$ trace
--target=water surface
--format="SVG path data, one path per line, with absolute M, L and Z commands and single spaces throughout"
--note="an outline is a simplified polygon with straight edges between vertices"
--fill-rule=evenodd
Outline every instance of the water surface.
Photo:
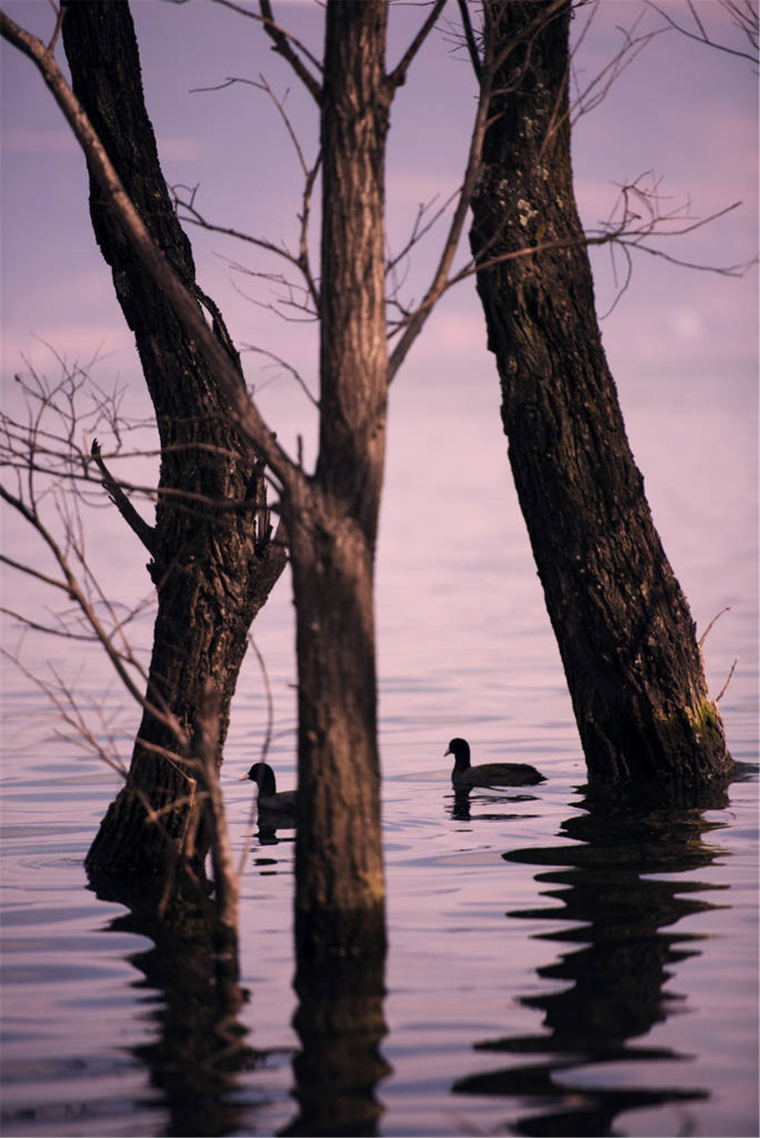
M 3 696 L 3 1132 L 9 1135 L 108 1135 L 330 1133 L 401 1135 L 527 1134 L 748 1135 L 757 1134 L 757 785 L 754 776 L 709 799 L 635 809 L 584 794 L 584 766 L 557 655 L 509 478 L 493 387 L 479 393 L 452 386 L 432 402 L 424 388 L 395 391 L 379 567 L 380 714 L 390 950 L 385 973 L 302 979 L 296 996 L 291 931 L 293 832 L 255 834 L 242 884 L 242 986 L 212 991 L 209 948 L 188 933 L 178 949 L 119 905 L 100 901 L 88 889 L 81 861 L 117 784 L 114 774 L 64 738 L 40 691 L 6 667 Z M 741 661 L 721 704 L 734 757 L 757 764 L 757 640 L 754 430 L 742 399 L 658 400 L 657 408 L 636 388 L 628 396 L 628 423 L 660 531 L 702 629 L 721 607 L 731 605 L 704 645 L 711 686 L 718 691 L 735 656 Z M 288 582 L 282 581 L 254 630 L 273 684 L 276 732 L 270 755 L 283 788 L 295 782 L 292 626 Z M 251 788 L 237 780 L 257 755 L 266 718 L 264 686 L 252 655 L 239 685 L 222 778 L 236 848 L 244 844 Z M 530 760 L 548 776 L 539 788 L 473 794 L 467 808 L 454 801 L 443 751 L 454 734 L 470 737 L 478 760 Z M 101 729 L 126 758 L 137 718 L 96 660 L 54 647 L 53 662 L 71 677 L 81 701 L 102 707 Z M 114 564 L 114 583 L 144 591 L 139 550 L 133 564 Z M 25 659 L 43 668 L 49 649 L 29 642 Z

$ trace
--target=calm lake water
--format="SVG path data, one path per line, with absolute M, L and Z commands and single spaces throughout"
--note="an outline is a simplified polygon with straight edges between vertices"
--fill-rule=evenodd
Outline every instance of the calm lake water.
M 88 889 L 81 862 L 116 786 L 116 777 L 66 738 L 39 690 L 6 665 L 3 696 L 3 1133 L 10 1135 L 148 1135 L 318 1133 L 405 1135 L 757 1135 L 757 778 L 734 782 L 725 797 L 658 812 L 619 812 L 613 803 L 584 798 L 584 765 L 557 654 L 511 485 L 492 381 L 431 392 L 401 381 L 392 399 L 388 479 L 378 571 L 380 709 L 390 950 L 385 975 L 357 985 L 367 1014 L 349 1038 L 320 1034 L 307 1008 L 302 1014 L 303 1044 L 293 1025 L 292 832 L 254 836 L 242 887 L 242 1000 L 210 1009 L 201 967 L 191 954 L 176 960 L 128 919 L 122 906 L 99 901 Z M 735 759 L 757 765 L 757 599 L 756 408 L 753 382 L 708 379 L 703 384 L 629 382 L 622 392 L 629 430 L 660 532 L 701 630 L 723 606 L 731 606 L 704 642 L 710 683 L 717 694 L 736 656 L 738 668 L 720 705 Z M 282 788 L 294 785 L 294 671 L 289 583 L 284 580 L 254 628 L 275 695 L 275 737 L 270 756 Z M 261 673 L 251 653 L 239 686 L 222 779 L 234 842 L 242 849 L 251 799 L 250 784 L 236 781 L 257 756 L 267 715 Z M 49 660 L 104 714 L 96 729 L 127 757 L 137 717 L 94 657 L 29 640 L 23 658 L 38 668 Z M 530 760 L 548 779 L 529 792 L 473 793 L 468 810 L 458 809 L 451 794 L 446 744 L 457 733 L 470 738 L 477 760 Z M 98 554 L 123 593 L 146 591 L 142 556 L 108 512 L 100 512 Z M 248 1059 L 236 1074 L 223 1077 L 197 1058 L 221 1016 L 231 1013 L 244 1032 Z M 327 1010 L 351 1005 L 351 976 Z M 4 603 L 18 598 L 8 576 Z M 324 1080 L 313 1096 L 313 1071 Z M 298 1081 L 303 1116 L 292 1094 Z

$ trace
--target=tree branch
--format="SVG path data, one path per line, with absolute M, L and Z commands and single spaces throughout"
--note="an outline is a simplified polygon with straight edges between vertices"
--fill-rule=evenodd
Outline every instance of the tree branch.
M 388 75 L 387 82 L 393 90 L 404 84 L 409 67 L 432 29 L 447 0 L 435 0 L 431 11 L 394 70 Z
M 195 340 L 202 355 L 215 374 L 231 404 L 231 414 L 238 429 L 267 461 L 284 486 L 295 489 L 295 484 L 303 479 L 303 474 L 282 448 L 250 399 L 232 360 L 208 327 L 195 298 L 188 291 L 152 239 L 126 191 L 86 114 L 67 83 L 54 58 L 39 39 L 19 27 L 5 13 L 0 11 L 0 34 L 33 61 L 69 123 L 86 156 L 91 171 L 110 201 L 128 241 L 157 285 L 165 294 L 185 332 Z
M 163 723 L 174 733 L 176 738 L 183 739 L 185 734 L 183 728 L 172 714 L 152 703 L 140 692 L 126 667 L 126 663 L 136 663 L 132 656 L 126 657 L 115 647 L 113 639 L 99 618 L 94 607 L 74 573 L 64 550 L 36 512 L 0 485 L 0 496 L 21 514 L 38 533 L 52 554 L 63 575 L 62 582 L 46 577 L 34 570 L 3 557 L 3 561 L 22 571 L 66 592 L 75 603 L 93 632 L 95 638 L 100 642 L 125 688 L 140 706 L 147 709 L 158 721 Z
M 463 26 L 467 47 L 474 73 L 479 83 L 481 82 L 482 74 L 481 60 L 478 52 L 470 15 L 468 4 L 468 0 L 458 0 L 458 4 Z
M 310 210 L 311 192 L 319 167 L 320 162 L 318 158 L 314 167 L 308 172 L 304 190 L 304 213 L 300 215 L 301 229 L 299 236 L 299 256 L 295 255 L 282 245 L 278 245 L 264 238 L 258 238 L 233 228 L 212 223 L 203 216 L 195 205 L 195 197 L 198 187 L 190 187 L 180 184 L 170 187 L 176 206 L 186 211 L 179 219 L 183 222 L 192 224 L 209 232 L 215 232 L 255 246 L 284 259 L 298 269 L 305 279 L 305 291 L 311 299 L 317 314 L 319 310 L 319 293 L 310 268 L 306 243 L 306 229 Z M 180 198 L 176 191 L 186 189 L 189 195 L 187 199 Z
M 103 460 L 97 438 L 92 440 L 91 453 L 103 478 L 102 485 L 128 525 L 140 539 L 152 557 L 155 552 L 155 530 L 142 517 L 132 504 L 120 486 L 109 472 Z
M 448 276 L 459 243 L 478 178 L 484 139 L 489 119 L 494 77 L 506 56 L 518 46 L 516 41 L 507 45 L 498 56 L 484 59 L 480 75 L 478 105 L 472 132 L 464 177 L 458 201 L 433 279 L 420 305 L 409 318 L 389 361 L 389 380 L 393 379 L 414 341 L 420 333 L 434 306 L 453 282 Z M 554 0 L 529 25 L 523 38 L 534 35 L 565 6 L 568 0 Z M 453 280 L 461 279 L 460 273 Z
M 274 51 L 285 59 L 291 66 L 316 101 L 317 105 L 321 106 L 322 98 L 322 87 L 308 69 L 290 44 L 295 44 L 318 66 L 317 62 L 303 46 L 274 21 L 270 0 L 260 0 L 261 19 L 267 33 L 274 42 Z M 214 0 L 224 4 L 225 0 Z
M 689 0 L 688 6 L 699 32 L 692 31 L 678 23 L 671 15 L 653 0 L 645 0 L 648 6 L 658 13 L 671 27 L 686 37 L 704 45 L 737 57 L 745 59 L 757 65 L 758 61 L 758 13 L 748 3 L 743 10 L 729 1 L 720 5 L 733 16 L 734 22 L 746 35 L 753 47 L 753 52 L 743 51 L 718 42 L 710 37 L 703 24 L 693 0 Z

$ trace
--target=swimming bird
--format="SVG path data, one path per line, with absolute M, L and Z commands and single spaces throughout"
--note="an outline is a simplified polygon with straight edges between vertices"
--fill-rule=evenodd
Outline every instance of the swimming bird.
M 468 791 L 475 787 L 516 786 L 533 785 L 545 781 L 545 777 L 532 765 L 520 763 L 491 763 L 471 766 L 470 747 L 466 740 L 454 737 L 450 742 L 444 755 L 454 754 L 455 763 L 452 773 L 452 783 L 456 791 Z
M 267 764 L 262 762 L 254 763 L 246 774 L 240 777 L 240 782 L 249 779 L 257 784 L 258 790 L 257 802 L 260 811 L 269 812 L 294 814 L 296 807 L 296 790 L 277 792 L 274 770 Z

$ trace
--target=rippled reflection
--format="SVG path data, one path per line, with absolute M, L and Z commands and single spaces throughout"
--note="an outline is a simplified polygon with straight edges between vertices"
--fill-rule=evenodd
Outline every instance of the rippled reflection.
M 109 928 L 148 936 L 153 942 L 152 948 L 129 956 L 130 963 L 145 977 L 134 985 L 151 991 L 144 998 L 156 1030 L 154 1042 L 134 1048 L 132 1053 L 149 1069 L 151 1085 L 160 1090 L 169 1119 L 164 1133 L 173 1136 L 219 1136 L 238 1131 L 249 1108 L 238 1096 L 236 1073 L 254 1067 L 267 1056 L 247 1045 L 238 1014 L 248 995 L 239 985 L 236 953 L 219 952 L 206 898 L 195 890 L 176 890 L 163 917 L 157 917 L 155 904 L 133 905 L 129 912 L 113 921 Z
M 383 1010 L 385 958 L 357 960 L 346 958 L 323 963 L 299 962 L 295 983 L 299 1004 L 293 1022 L 303 1047 L 293 1061 L 296 1086 L 295 1095 L 300 1107 L 298 1117 L 281 1133 L 295 1135 L 364 1137 L 378 1134 L 377 1125 L 383 1109 L 375 1094 L 376 1084 L 392 1070 L 379 1051 L 379 1043 L 387 1031 Z
M 470 791 L 455 791 L 446 810 L 454 821 L 507 821 L 511 819 L 519 819 L 523 820 L 538 817 L 538 813 L 528 813 L 524 810 L 517 812 L 508 812 L 503 809 L 505 805 L 539 801 L 537 795 L 525 792 L 506 794 L 502 792 L 493 794 L 479 789 L 475 802 L 471 802 Z M 474 808 L 478 813 L 473 813 Z
M 693 1086 L 669 1086 L 660 1066 L 657 1085 L 650 1088 L 629 1075 L 610 1076 L 610 1067 L 595 1075 L 596 1066 L 650 1060 L 662 1064 L 691 1057 L 636 1042 L 683 1003 L 680 997 L 663 989 L 675 963 L 700 952 L 700 937 L 674 928 L 682 917 L 719 906 L 703 895 L 718 887 L 698 882 L 692 874 L 726 853 L 703 838 L 721 824 L 705 820 L 704 811 L 724 808 L 728 799 L 721 789 L 667 806 L 632 800 L 620 791 L 589 790 L 581 805 L 584 812 L 566 820 L 560 830 L 574 844 L 514 850 L 502 854 L 507 861 L 547 867 L 535 879 L 550 886 L 544 895 L 563 904 L 507 913 L 508 918 L 562 922 L 558 931 L 540 934 L 541 938 L 581 946 L 561 954 L 556 963 L 537 969 L 540 978 L 563 982 L 564 988 L 520 999 L 524 1005 L 543 1011 L 544 1033 L 526 1036 L 512 1036 L 475 1042 L 475 1050 L 510 1055 L 509 1067 L 464 1078 L 453 1084 L 455 1093 L 530 1097 L 530 1107 L 513 1132 L 531 1135 L 610 1135 L 617 1115 L 638 1108 L 708 1098 L 695 1069 Z M 688 873 L 684 880 L 656 880 L 647 875 Z

